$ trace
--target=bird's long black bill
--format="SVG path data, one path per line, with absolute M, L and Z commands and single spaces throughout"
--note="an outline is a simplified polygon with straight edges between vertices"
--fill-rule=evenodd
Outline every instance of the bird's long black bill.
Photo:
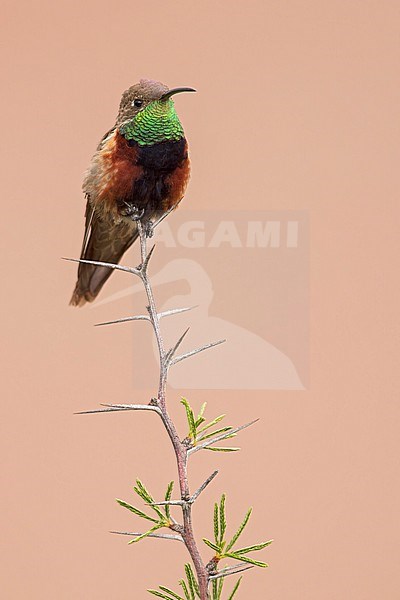
M 160 100 L 166 100 L 170 98 L 172 96 L 179 93 L 184 92 L 195 92 L 197 91 L 193 88 L 187 87 L 177 87 L 179 88 L 174 88 L 169 90 L 161 96 Z

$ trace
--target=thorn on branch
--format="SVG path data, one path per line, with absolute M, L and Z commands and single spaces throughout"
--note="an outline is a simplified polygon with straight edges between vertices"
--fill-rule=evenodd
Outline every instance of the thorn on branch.
M 183 538 L 179 535 L 163 534 L 158 534 L 154 533 L 152 534 L 148 534 L 146 537 L 156 538 L 184 542 Z M 110 531 L 109 533 L 126 536 L 135 537 L 143 535 L 142 533 L 132 532 L 128 532 Z
M 217 475 L 219 470 L 215 470 L 206 480 L 193 494 L 190 501 L 194 502 L 205 489 Z
M 166 357 L 166 364 L 170 364 L 173 357 L 176 351 L 189 331 L 189 326 L 180 337 L 172 348 L 167 352 Z
M 214 575 L 214 574 L 209 576 L 210 581 L 226 577 L 230 575 L 238 574 L 238 573 L 254 568 L 254 565 L 250 565 L 244 566 L 239 563 L 239 564 L 235 566 L 229 567 L 218 572 Z
M 140 270 L 142 274 L 146 274 L 147 270 L 148 264 L 153 253 L 155 248 L 155 244 L 153 244 L 152 248 L 151 248 L 142 264 L 140 266 Z
M 77 412 L 73 414 L 91 414 L 109 412 L 120 412 L 132 410 L 136 410 L 153 411 L 161 414 L 160 409 L 156 406 L 148 404 L 146 405 L 140 405 L 118 404 L 100 404 L 106 408 L 83 411 Z
M 115 320 L 106 322 L 98 323 L 93 326 L 97 327 L 100 326 L 109 325 L 133 321 L 143 320 L 150 321 L 150 320 L 149 316 L 145 315 L 136 315 L 138 316 L 133 316 L 122 318 Z
M 108 404 L 105 403 L 100 405 L 103 406 L 110 407 L 128 410 L 147 410 L 154 411 L 158 413 L 160 413 L 161 412 L 159 408 L 153 404 L 151 403 L 143 405 L 125 404 Z
M 122 412 L 127 409 L 108 408 L 105 408 L 101 409 L 97 409 L 84 411 L 80 411 L 73 413 L 77 415 L 90 414 L 104 413 L 111 412 Z
M 225 342 L 227 340 L 223 339 L 216 342 L 212 342 L 196 349 L 188 352 L 182 355 L 180 355 L 174 358 L 169 362 L 170 366 L 174 365 L 181 361 L 186 359 L 199 353 L 208 349 L 219 345 Z
M 118 270 L 126 272 L 137 275 L 141 277 L 141 273 L 139 269 L 135 268 L 128 267 L 117 264 L 105 262 L 87 260 L 85 259 L 78 259 L 62 257 L 62 260 L 87 264 L 109 268 L 114 270 Z
M 153 223 L 153 230 L 175 209 L 175 207 L 174 205 L 164 213 L 158 220 Z
M 194 305 L 194 306 L 182 308 L 172 309 L 158 313 L 157 315 L 159 319 L 163 318 L 164 317 L 181 313 L 186 312 L 198 307 L 198 305 Z

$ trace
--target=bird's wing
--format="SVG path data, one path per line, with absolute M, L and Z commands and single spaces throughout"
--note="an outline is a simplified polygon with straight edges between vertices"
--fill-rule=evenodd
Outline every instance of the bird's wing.
M 118 263 L 125 252 L 138 237 L 137 225 L 133 222 L 115 222 L 112 218 L 106 219 L 100 216 L 92 207 L 88 198 L 85 216 L 86 223 L 81 255 L 80 259 L 103 262 Z M 78 270 L 78 279 L 70 303 L 77 306 L 93 301 L 112 272 L 109 268 L 80 263 Z
M 82 245 L 80 258 L 82 258 L 84 255 L 90 235 L 91 227 L 94 214 L 94 209 L 91 205 L 89 201 L 89 197 L 87 195 L 86 199 L 87 199 L 85 214 L 85 228 L 83 241 Z

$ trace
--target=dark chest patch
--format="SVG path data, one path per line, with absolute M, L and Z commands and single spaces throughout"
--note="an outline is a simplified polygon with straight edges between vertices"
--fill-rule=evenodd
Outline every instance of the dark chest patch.
M 142 172 L 141 176 L 132 182 L 132 188 L 129 194 L 125 198 L 121 199 L 121 209 L 126 203 L 131 204 L 140 209 L 145 209 L 145 212 L 148 216 L 155 212 L 160 211 L 171 192 L 171 176 L 177 169 L 181 167 L 187 158 L 187 145 L 185 137 L 178 141 L 167 141 L 148 146 L 140 146 L 133 140 L 126 143 L 136 149 L 136 164 L 142 168 Z
M 186 141 L 184 137 L 178 141 L 167 141 L 147 146 L 138 146 L 138 153 L 137 164 L 141 165 L 146 170 L 171 173 L 176 168 L 181 165 L 184 159 L 187 158 Z

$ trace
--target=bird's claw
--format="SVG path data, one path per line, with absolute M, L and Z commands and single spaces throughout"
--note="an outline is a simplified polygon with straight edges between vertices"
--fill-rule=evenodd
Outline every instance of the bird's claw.
M 133 221 L 138 221 L 143 217 L 145 210 L 144 208 L 140 209 L 138 207 L 127 202 L 124 202 L 125 207 L 124 212 L 124 216 L 130 217 Z
M 135 205 L 128 202 L 123 202 L 124 207 L 121 212 L 124 216 L 129 217 L 133 221 L 141 221 L 143 217 L 145 212 L 144 208 L 140 209 Z M 146 237 L 149 238 L 153 237 L 154 231 L 154 225 L 151 219 L 143 219 L 142 224 L 143 229 Z
M 150 220 L 144 224 L 144 231 L 147 238 L 149 238 L 153 237 L 154 233 L 154 229 L 153 222 Z

